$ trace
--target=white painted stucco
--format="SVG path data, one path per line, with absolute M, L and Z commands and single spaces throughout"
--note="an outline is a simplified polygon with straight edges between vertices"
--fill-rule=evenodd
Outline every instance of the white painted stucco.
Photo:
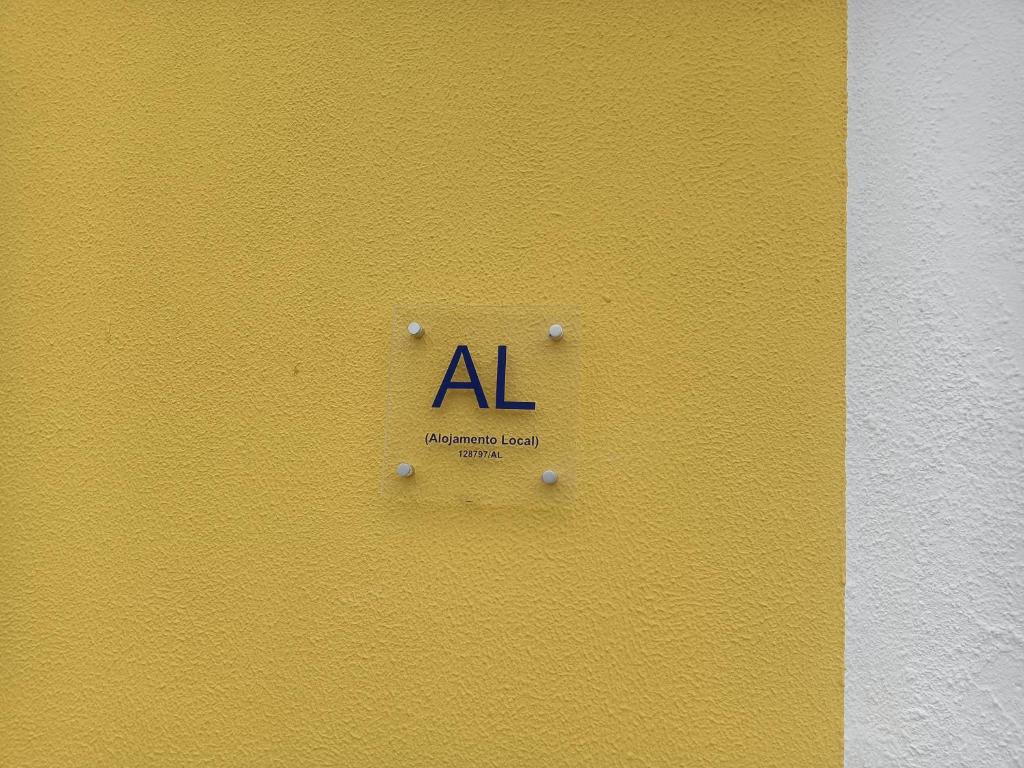
M 848 768 L 1024 766 L 1024 3 L 1019 0 L 850 0 L 849 11 L 848 371 L 846 681 L 846 763 Z

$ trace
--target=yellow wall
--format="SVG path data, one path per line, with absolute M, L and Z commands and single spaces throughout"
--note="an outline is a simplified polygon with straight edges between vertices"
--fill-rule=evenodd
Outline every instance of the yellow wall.
M 53 3 L 24 0 L 0 8 L 0 765 L 691 766 L 840 766 L 842 748 L 843 390 L 845 6 L 821 2 L 300 4 Z M 585 319 L 575 504 L 559 511 L 399 505 L 379 493 L 388 339 L 393 304 L 577 304 Z

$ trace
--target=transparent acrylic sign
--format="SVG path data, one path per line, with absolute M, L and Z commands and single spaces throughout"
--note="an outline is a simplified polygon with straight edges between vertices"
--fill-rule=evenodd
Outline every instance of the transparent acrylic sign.
M 581 339 L 579 311 L 562 307 L 460 307 L 414 306 L 397 308 L 392 321 L 389 358 L 388 405 L 382 480 L 383 493 L 402 497 L 507 505 L 560 504 L 571 498 L 575 482 L 575 434 Z M 544 471 L 557 472 L 557 481 L 550 485 L 541 479 Z M 412 475 L 403 477 L 396 471 L 400 464 L 412 465 Z M 560 339 L 553 339 L 548 330 L 557 324 L 565 331 Z M 423 332 L 418 337 L 410 333 L 410 323 L 418 323 Z

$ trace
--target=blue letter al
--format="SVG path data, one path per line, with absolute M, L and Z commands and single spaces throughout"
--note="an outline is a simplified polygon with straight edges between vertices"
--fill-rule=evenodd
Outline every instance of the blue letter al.
M 470 389 L 474 391 L 479 407 L 486 409 L 488 406 L 482 386 L 478 376 L 467 345 L 460 345 L 456 348 L 446 373 L 432 404 L 432 408 L 440 408 L 448 389 Z M 459 359 L 464 359 L 466 367 L 470 380 L 466 382 L 453 382 L 452 380 L 457 370 Z

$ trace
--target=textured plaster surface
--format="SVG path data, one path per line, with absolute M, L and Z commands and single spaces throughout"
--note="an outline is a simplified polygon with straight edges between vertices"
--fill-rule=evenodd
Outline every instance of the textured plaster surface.
M 846 765 L 850 768 L 999 768 L 1024 765 L 1024 253 L 1024 5 L 1017 2 L 856 2 L 849 7 L 848 449 L 848 551 L 846 623 Z
M 373 3 L 66 3 L 0 3 L 0 766 L 615 766 L 819 768 L 842 762 L 845 7 L 838 3 Z M 380 494 L 388 350 L 394 304 L 578 305 L 584 322 L 574 504 L 555 510 L 399 504 Z

